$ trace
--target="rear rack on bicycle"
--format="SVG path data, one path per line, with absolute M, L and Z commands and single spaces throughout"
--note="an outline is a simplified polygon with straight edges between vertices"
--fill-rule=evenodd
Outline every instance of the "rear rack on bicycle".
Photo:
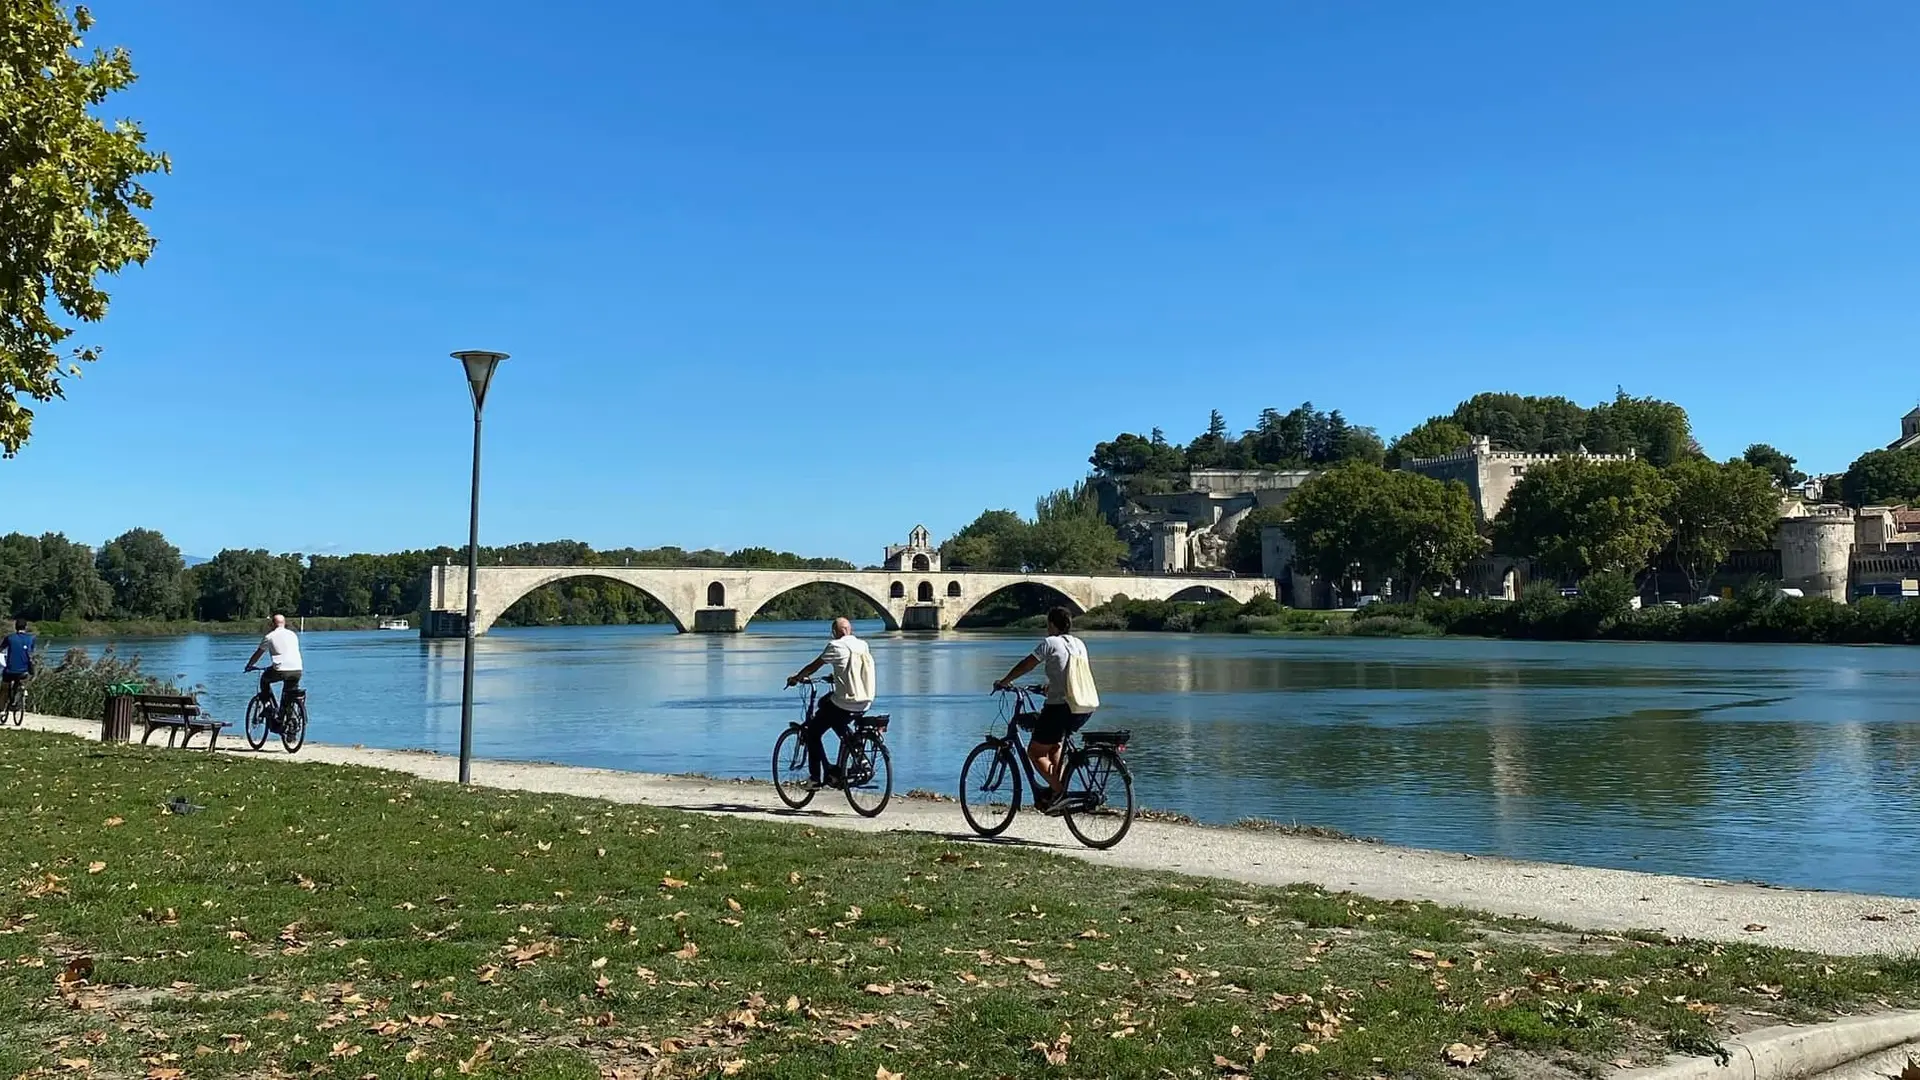
M 890 723 L 890 714 L 878 714 L 876 715 L 864 715 L 857 717 L 855 722 L 857 730 L 886 730 Z
M 1107 746 L 1119 749 L 1124 749 L 1129 741 L 1131 733 L 1129 729 L 1117 731 L 1085 731 L 1080 733 L 1080 737 L 1083 744 L 1091 746 Z

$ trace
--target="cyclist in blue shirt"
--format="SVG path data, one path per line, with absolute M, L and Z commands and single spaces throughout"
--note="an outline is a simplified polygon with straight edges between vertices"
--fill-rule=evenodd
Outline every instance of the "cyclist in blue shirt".
M 10 701 L 15 684 L 22 683 L 34 672 L 33 653 L 35 638 L 29 631 L 26 619 L 15 619 L 14 632 L 0 641 L 0 702 Z

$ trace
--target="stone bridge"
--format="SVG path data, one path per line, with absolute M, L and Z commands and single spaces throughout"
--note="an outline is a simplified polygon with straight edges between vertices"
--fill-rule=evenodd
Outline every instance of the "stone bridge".
M 663 606 L 680 632 L 739 632 L 771 600 L 799 586 L 826 583 L 849 590 L 869 602 L 889 630 L 948 630 L 983 601 L 1010 587 L 1023 584 L 1041 586 L 1077 615 L 1121 595 L 1134 599 L 1197 600 L 1226 596 L 1244 602 L 1259 596 L 1275 596 L 1274 582 L 1265 578 L 1186 575 L 1089 575 L 998 572 L 865 570 L 847 571 L 586 566 L 484 566 L 479 569 L 476 633 L 483 633 L 517 600 L 539 587 L 570 578 L 591 577 L 626 583 Z M 467 567 L 450 565 L 431 568 L 421 630 L 425 637 L 461 636 L 464 632 Z

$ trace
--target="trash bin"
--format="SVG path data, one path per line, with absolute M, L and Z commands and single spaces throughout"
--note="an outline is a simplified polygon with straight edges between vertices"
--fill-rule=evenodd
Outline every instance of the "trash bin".
M 102 743 L 126 743 L 130 741 L 134 697 L 144 689 L 139 683 L 119 683 L 108 686 L 102 725 L 101 738 Z

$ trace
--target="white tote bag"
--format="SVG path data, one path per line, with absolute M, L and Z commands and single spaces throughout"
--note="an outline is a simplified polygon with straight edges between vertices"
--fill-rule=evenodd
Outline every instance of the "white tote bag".
M 1084 643 L 1076 637 L 1068 636 L 1064 638 L 1068 644 L 1068 660 L 1065 674 L 1066 678 L 1065 697 L 1068 710 L 1075 714 L 1087 714 L 1097 709 L 1100 704 L 1098 692 L 1091 670 L 1090 659 Z

